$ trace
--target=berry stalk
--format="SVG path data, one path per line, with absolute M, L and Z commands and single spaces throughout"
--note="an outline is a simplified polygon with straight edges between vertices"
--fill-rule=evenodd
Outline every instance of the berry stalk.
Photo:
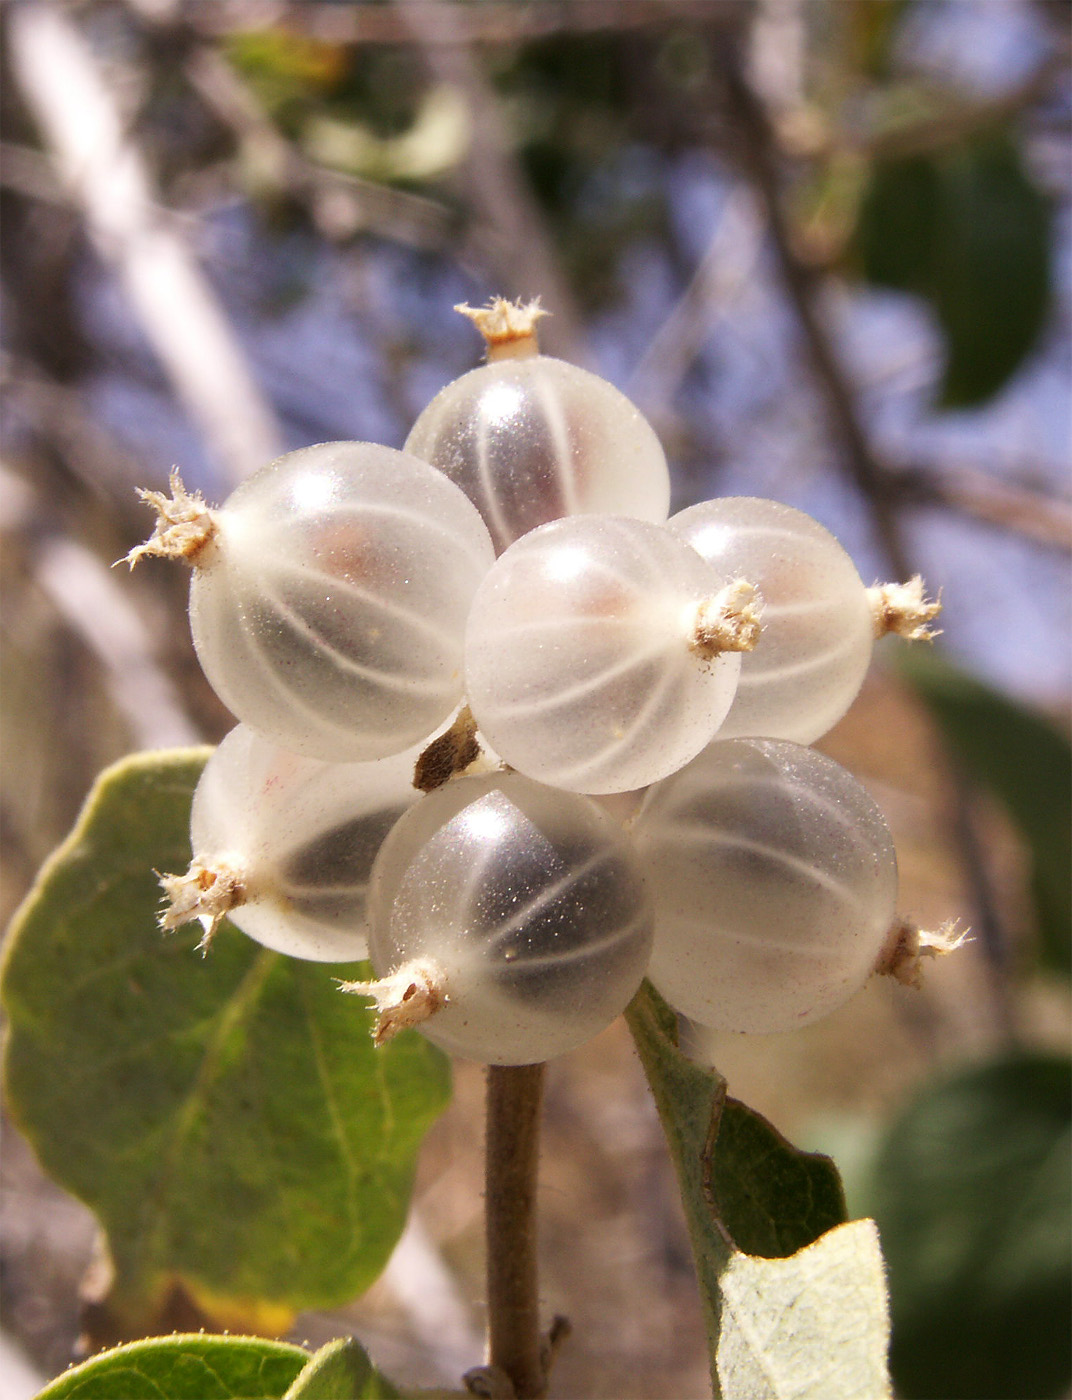
M 546 1394 L 547 1377 L 540 1330 L 536 1243 L 536 1197 L 540 1121 L 545 1065 L 488 1066 L 486 1092 L 485 1189 L 486 1265 L 488 1308 L 488 1358 L 491 1366 L 507 1374 L 518 1400 L 536 1400 Z

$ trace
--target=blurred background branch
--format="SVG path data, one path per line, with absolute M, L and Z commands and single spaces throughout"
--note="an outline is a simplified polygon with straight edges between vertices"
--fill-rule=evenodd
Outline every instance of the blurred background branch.
M 269 409 L 252 380 L 225 317 L 183 239 L 151 196 L 150 179 L 88 45 L 61 9 L 45 5 L 22 5 L 12 8 L 9 19 L 11 54 L 26 103 L 48 140 L 61 182 L 82 207 L 88 229 L 103 257 L 116 265 L 125 289 L 156 352 L 176 385 L 175 389 L 236 481 L 278 452 L 279 437 Z

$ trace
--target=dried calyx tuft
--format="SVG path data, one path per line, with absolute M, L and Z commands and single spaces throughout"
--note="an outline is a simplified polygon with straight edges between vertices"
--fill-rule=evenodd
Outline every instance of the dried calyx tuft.
M 762 600 L 755 586 L 741 578 L 731 582 L 712 598 L 704 601 L 698 606 L 694 626 L 689 639 L 690 649 L 705 660 L 712 660 L 724 652 L 748 652 L 755 648 L 761 633 Z
M 929 600 L 925 597 L 923 576 L 917 574 L 907 582 L 876 585 L 867 590 L 873 618 L 874 636 L 876 640 L 892 632 L 910 641 L 931 641 L 941 633 L 929 625 L 942 611 L 941 599 Z
M 470 708 L 467 704 L 460 711 L 454 722 L 447 731 L 430 742 L 417 759 L 414 771 L 413 786 L 424 793 L 430 793 L 454 777 L 463 773 L 481 758 L 482 751 L 477 735 L 477 727 Z
M 195 919 L 201 922 L 204 932 L 198 947 L 205 952 L 224 917 L 233 909 L 246 901 L 247 893 L 244 874 L 224 858 L 215 860 L 210 864 L 195 858 L 184 875 L 159 874 L 158 879 L 167 900 L 167 906 L 159 917 L 159 924 L 164 930 L 171 931 Z
M 429 960 L 418 959 L 405 964 L 395 972 L 379 980 L 367 982 L 338 982 L 341 991 L 370 997 L 375 1003 L 378 1015 L 373 1032 L 374 1042 L 378 1047 L 402 1030 L 418 1026 L 427 1020 L 443 1007 L 448 1000 L 439 968 Z
M 177 468 L 173 468 L 169 476 L 170 498 L 162 492 L 140 489 L 138 496 L 157 511 L 157 521 L 152 537 L 132 550 L 122 559 L 132 568 L 144 555 L 180 559 L 193 563 L 197 555 L 216 534 L 217 527 L 213 514 L 200 493 L 187 491 Z
M 947 922 L 932 932 L 921 929 L 916 922 L 906 916 L 899 916 L 890 928 L 885 944 L 874 969 L 875 973 L 890 976 L 904 985 L 920 989 L 923 984 L 922 959 L 943 956 L 957 950 L 970 940 L 970 930 L 958 928 L 956 921 Z
M 542 309 L 538 297 L 529 303 L 511 302 L 501 298 L 494 298 L 484 308 L 473 308 L 464 303 L 454 306 L 456 311 L 469 318 L 485 340 L 488 360 L 531 357 L 539 353 L 536 328 L 538 320 L 549 313 Z

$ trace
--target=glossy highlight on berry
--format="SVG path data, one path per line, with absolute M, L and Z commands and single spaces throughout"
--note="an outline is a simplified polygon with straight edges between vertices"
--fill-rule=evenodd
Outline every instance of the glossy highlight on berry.
M 621 517 L 575 516 L 548 524 L 520 539 L 500 557 L 479 588 L 470 613 L 465 646 L 467 695 L 479 728 L 506 762 L 537 780 L 579 792 L 602 794 L 641 788 L 682 766 L 714 736 L 732 701 L 741 662 L 736 652 L 705 660 L 692 650 L 699 609 L 725 582 L 689 547 L 660 525 Z
M 376 857 L 369 900 L 370 956 L 378 977 L 387 978 L 405 964 L 421 962 L 435 966 L 446 1003 L 420 1027 L 429 1038 L 451 1053 L 493 1064 L 532 1064 L 561 1054 L 592 1038 L 624 1009 L 644 975 L 651 949 L 652 911 L 636 856 L 618 824 L 591 800 L 536 783 L 518 774 L 459 777 L 423 799 L 397 823 Z
M 553 357 L 540 356 L 490 363 L 467 373 L 444 388 L 420 414 L 406 441 L 405 450 L 431 463 L 458 485 L 478 508 L 492 535 L 497 553 L 541 524 L 576 513 L 624 515 L 654 522 L 666 521 L 670 498 L 669 476 L 664 453 L 654 431 L 637 408 L 612 385 L 591 372 Z

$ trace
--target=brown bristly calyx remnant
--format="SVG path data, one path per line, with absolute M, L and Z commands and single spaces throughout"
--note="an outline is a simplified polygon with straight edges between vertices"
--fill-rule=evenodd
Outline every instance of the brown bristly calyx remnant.
M 246 901 L 247 893 L 242 872 L 222 858 L 208 863 L 195 857 L 185 875 L 157 874 L 168 903 L 159 918 L 160 927 L 169 932 L 195 919 L 201 922 L 204 932 L 197 948 L 206 951 L 222 920 L 233 909 Z
M 922 576 L 917 574 L 905 583 L 878 584 L 867 590 L 873 618 L 873 635 L 877 639 L 892 632 L 910 641 L 931 641 L 941 633 L 929 625 L 942 611 L 941 599 L 931 600 L 926 599 Z
M 417 759 L 414 771 L 413 786 L 424 793 L 430 793 L 464 771 L 481 757 L 482 752 L 477 736 L 477 727 L 470 708 L 466 705 L 460 711 L 454 722 L 446 732 L 430 742 Z
M 384 978 L 369 982 L 338 982 L 339 990 L 372 998 L 379 1014 L 372 1034 L 375 1045 L 380 1046 L 402 1030 L 420 1025 L 441 1009 L 448 999 L 442 983 L 442 974 L 435 964 L 428 960 L 414 959 Z
M 454 310 L 470 319 L 485 340 L 488 361 L 511 358 L 525 358 L 539 354 L 536 326 L 539 320 L 548 313 L 542 309 L 538 297 L 529 303 L 511 302 L 501 298 L 493 298 L 485 308 L 473 308 L 463 303 L 455 306 Z
M 197 554 L 215 535 L 217 527 L 213 514 L 200 493 L 187 491 L 177 468 L 173 468 L 169 476 L 170 498 L 161 492 L 139 489 L 139 497 L 157 511 L 157 522 L 153 533 L 147 541 L 131 550 L 120 562 L 127 562 L 131 569 L 144 555 L 180 559 L 193 563 Z
M 689 639 L 689 649 L 706 661 L 711 661 L 724 652 L 748 652 L 755 647 L 761 632 L 762 600 L 755 586 L 742 579 L 737 579 L 727 585 L 711 598 L 698 605 L 694 626 Z
M 921 929 L 915 920 L 899 915 L 889 930 L 885 944 L 874 969 L 875 974 L 891 976 L 904 985 L 920 989 L 923 984 L 922 959 L 943 956 L 957 950 L 969 940 L 969 929 L 960 930 L 955 921 L 948 922 L 932 932 Z

